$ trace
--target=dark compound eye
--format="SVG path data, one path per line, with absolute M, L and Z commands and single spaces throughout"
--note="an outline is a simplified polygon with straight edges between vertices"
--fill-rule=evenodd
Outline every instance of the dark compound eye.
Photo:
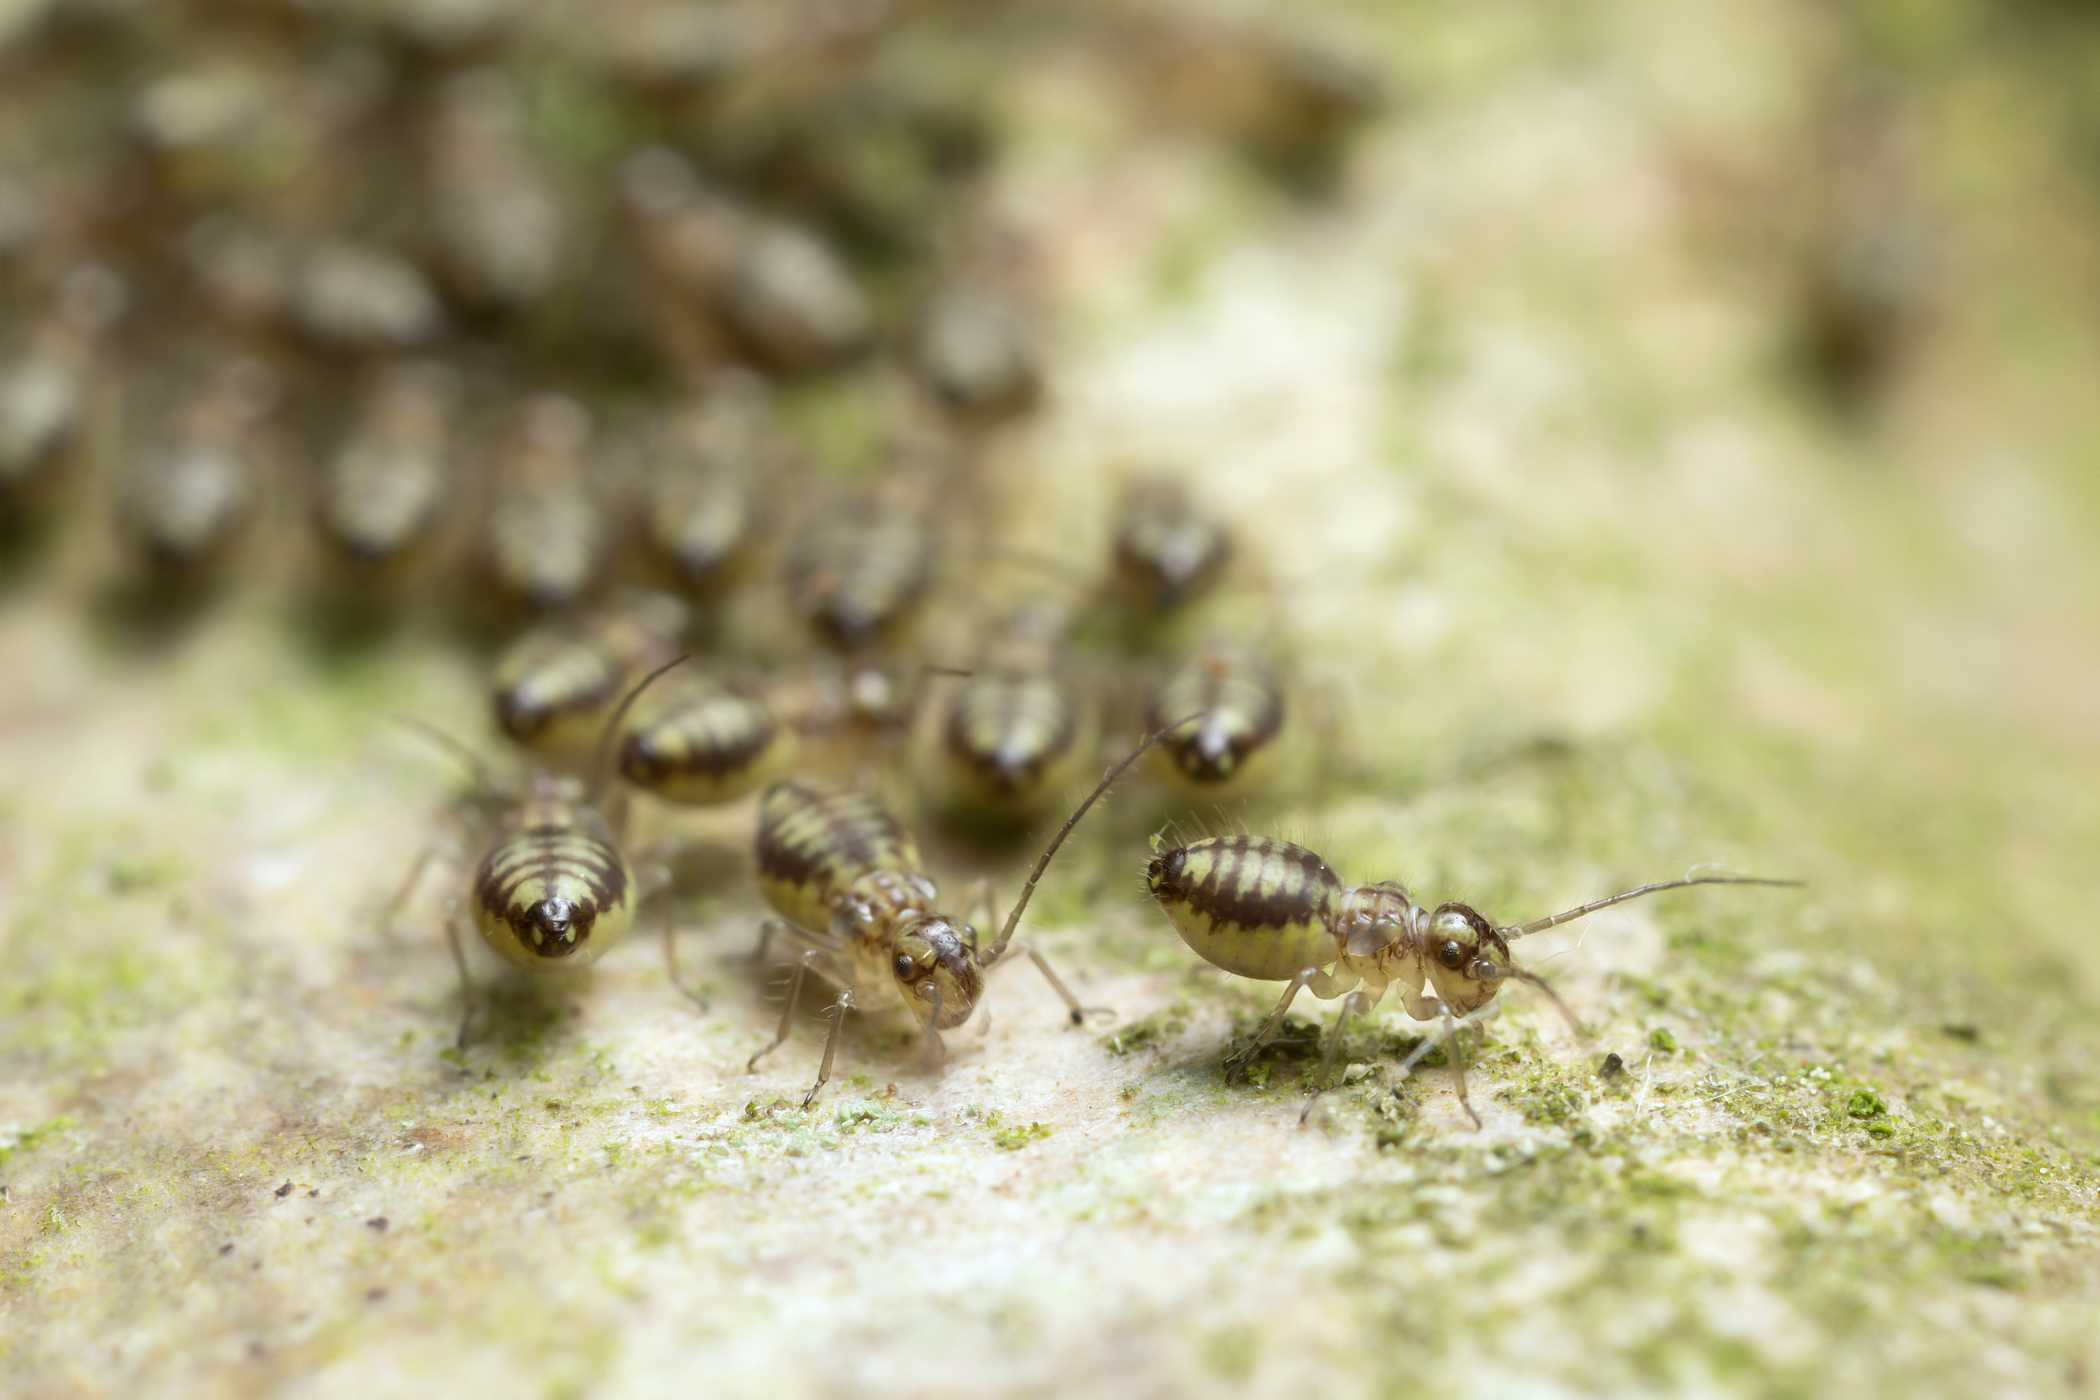
M 900 978 L 909 978 L 915 973 L 916 967 L 915 961 L 909 956 L 900 954 L 895 959 L 893 964 L 896 975 Z
M 1464 961 L 1464 950 L 1456 940 L 1448 940 L 1437 951 L 1438 960 L 1446 969 L 1456 971 L 1461 967 Z

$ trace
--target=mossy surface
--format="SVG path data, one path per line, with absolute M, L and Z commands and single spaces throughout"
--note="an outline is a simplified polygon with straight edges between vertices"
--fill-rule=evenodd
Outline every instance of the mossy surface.
M 475 733 L 478 661 L 437 628 L 411 627 L 349 655 L 315 642 L 287 556 L 162 632 L 110 609 L 100 520 L 84 520 L 0 600 L 0 961 L 0 1367 L 22 1393 L 653 1393 L 703 1379 L 718 1393 L 1413 1393 L 2082 1394 L 2100 1369 L 2091 1302 L 2100 1290 L 2100 958 L 2088 931 L 2100 830 L 2100 475 L 2100 335 L 2087 98 L 2025 83 L 2052 54 L 1973 4 L 1869 6 L 1856 34 L 1801 6 L 1616 6 L 1324 7 L 1388 60 L 1398 100 L 1326 200 L 1300 205 L 1113 120 L 1068 66 L 1015 77 L 1001 196 L 1051 213 L 1054 403 L 987 463 L 1014 534 L 1096 540 L 1122 453 L 1184 469 L 1289 590 L 1219 623 L 1290 621 L 1294 650 L 1337 696 L 1343 763 L 1198 817 L 1311 843 L 1350 881 L 1389 878 L 1513 921 L 1704 862 L 1806 879 L 1806 889 L 1678 892 L 1518 944 L 1582 1020 L 1580 1037 L 1522 986 L 1464 1048 L 1477 1132 L 1452 1094 L 1448 1051 L 1398 1077 L 1421 1032 L 1390 998 L 1318 1076 L 1334 1005 L 1302 1000 L 1278 1041 L 1229 1081 L 1221 1061 L 1273 1005 L 1276 987 L 1230 980 L 1182 949 L 1134 879 L 1165 798 L 1135 782 L 1085 828 L 1033 907 L 1030 936 L 1106 1020 L 1078 1032 L 1025 964 L 992 977 L 992 1023 L 956 1034 L 938 1074 L 894 1023 L 852 1025 L 826 1097 L 802 1110 L 823 1027 L 812 1018 L 751 1075 L 778 1011 L 744 954 L 759 901 L 738 879 L 685 906 L 680 957 L 715 993 L 697 1016 L 641 936 L 570 985 L 516 986 L 482 958 L 480 1037 L 463 1052 L 436 886 L 390 939 L 378 910 L 436 822 L 454 776 L 387 725 L 400 712 Z M 1781 367 L 1789 289 L 1763 255 L 1812 85 L 1860 52 L 1905 77 L 1897 106 L 1951 296 L 1867 413 L 1832 413 Z M 792 407 L 834 474 L 858 474 L 872 427 L 843 391 L 816 389 Z M 557 128 L 570 100 L 557 84 L 535 97 Z M 614 140 L 609 111 L 573 139 Z

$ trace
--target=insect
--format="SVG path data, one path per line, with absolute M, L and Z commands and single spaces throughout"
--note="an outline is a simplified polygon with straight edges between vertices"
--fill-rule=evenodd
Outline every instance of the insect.
M 596 732 L 598 718 L 635 676 L 672 655 L 690 622 L 690 609 L 676 597 L 655 591 L 622 595 L 578 621 L 531 628 L 502 652 L 494 669 L 492 700 L 497 726 L 513 740 L 544 755 L 556 755 L 579 748 Z
M 874 798 L 857 792 L 822 792 L 793 781 L 773 785 L 761 800 L 755 859 L 764 896 L 777 916 L 762 925 L 760 960 L 777 934 L 804 946 L 795 964 L 775 1038 L 750 1058 L 749 1070 L 787 1039 L 807 977 L 813 970 L 839 987 L 817 1078 L 802 1101 L 808 1108 L 829 1080 L 845 1013 L 869 997 L 901 1002 L 917 1024 L 931 1060 L 946 1054 L 940 1033 L 966 1023 L 981 1000 L 985 974 L 1011 952 L 1025 953 L 1067 1007 L 1072 1024 L 1083 1024 L 1086 1011 L 1040 953 L 1011 940 L 1039 879 L 1063 842 L 1108 788 L 1159 736 L 1155 732 L 1115 765 L 1066 821 L 1041 855 L 995 940 L 981 948 L 975 926 L 939 911 L 939 893 L 906 829 Z
M 1143 478 L 1131 485 L 1119 504 L 1114 530 L 1113 551 L 1116 576 L 1123 592 L 1143 608 L 1159 613 L 1175 610 L 1212 586 L 1234 553 L 1232 537 L 1220 523 L 1198 510 L 1181 484 L 1160 478 Z
M 732 344 L 781 372 L 800 373 L 837 365 L 856 356 L 871 340 L 875 319 L 867 298 L 827 243 L 802 226 L 762 215 L 702 182 L 684 158 L 663 147 L 652 147 L 627 158 L 620 178 L 647 277 L 656 285 L 645 290 L 646 309 L 673 359 L 704 363 L 719 360 Z M 691 312 L 696 303 L 710 313 L 711 324 L 697 324 Z
M 692 806 L 713 806 L 736 800 L 777 777 L 792 762 L 799 744 L 795 728 L 783 720 L 758 686 L 741 682 L 702 679 L 673 687 L 661 702 L 635 718 L 618 740 L 617 763 L 623 779 L 667 803 Z
M 791 548 L 787 580 L 794 608 L 826 644 L 840 651 L 855 652 L 893 636 L 928 589 L 933 569 L 933 539 L 924 515 L 872 498 L 838 502 L 810 520 Z
M 1346 887 L 1317 853 L 1282 839 L 1241 835 L 1172 846 L 1158 835 L 1145 874 L 1147 891 L 1185 942 L 1204 959 L 1240 977 L 1288 983 L 1278 1003 L 1247 1044 L 1228 1059 L 1228 1069 L 1242 1066 L 1275 1035 L 1301 989 L 1322 999 L 1345 998 L 1323 1049 L 1321 1081 L 1331 1072 L 1348 1018 L 1373 1010 L 1389 989 L 1397 992 L 1409 1017 L 1439 1023 L 1437 1040 L 1449 1040 L 1459 1099 L 1477 1126 L 1454 1033 L 1459 1021 L 1483 1011 L 1510 979 L 1537 986 L 1568 1014 L 1544 979 L 1511 961 L 1509 943 L 1617 904 L 1667 890 L 1709 884 L 1796 886 L 1800 881 L 1715 875 L 1649 883 L 1525 923 L 1495 926 L 1468 904 L 1449 902 L 1425 911 L 1398 882 Z
M 339 554 L 362 570 L 380 570 L 403 564 L 431 539 L 447 490 L 450 421 L 458 390 L 453 372 L 433 361 L 411 361 L 388 366 L 374 377 L 356 422 L 326 469 L 318 510 L 320 529 Z
M 635 871 L 620 848 L 618 824 L 605 816 L 611 773 L 611 742 L 628 709 L 657 679 L 691 658 L 682 655 L 659 666 L 628 690 L 603 726 L 588 787 L 562 775 L 534 772 L 518 790 L 497 786 L 477 756 L 435 731 L 428 731 L 469 759 L 476 783 L 462 806 L 463 815 L 492 812 L 493 834 L 470 885 L 471 918 L 484 943 L 511 966 L 539 975 L 567 972 L 595 962 L 630 931 L 642 894 Z M 447 937 L 461 984 L 462 1006 L 458 1045 L 467 1044 L 475 1007 L 456 911 L 446 922 Z M 444 845 L 436 842 L 420 855 L 387 907 L 383 922 L 389 928 Z M 699 1002 L 679 979 L 669 920 L 662 927 L 664 957 L 674 985 Z
M 648 485 L 644 534 L 654 554 L 681 587 L 696 594 L 714 593 L 733 578 L 750 556 L 755 524 L 754 474 L 777 464 L 771 409 L 763 381 L 748 373 L 724 372 L 715 376 L 699 402 L 664 425 L 656 470 Z
M 600 509 L 587 484 L 582 456 L 591 432 L 585 409 L 567 397 L 543 394 L 530 397 L 522 407 L 514 430 L 511 460 L 504 464 L 497 497 L 488 514 L 486 542 L 489 565 L 496 580 L 510 595 L 536 608 L 549 609 L 575 603 L 593 586 L 600 567 L 605 539 Z
M 915 353 L 919 371 L 933 392 L 952 413 L 975 422 L 990 422 L 1027 412 L 1041 395 L 1041 377 L 1019 315 L 994 295 L 970 286 L 956 286 L 937 294 L 928 304 L 918 329 Z
M 162 572 L 194 574 L 226 559 L 252 510 L 254 488 L 254 432 L 277 394 L 272 374 L 257 361 L 238 360 L 213 371 L 195 395 L 171 412 L 151 443 L 133 462 L 118 499 L 118 525 L 149 565 Z
M 56 308 L 33 328 L 22 356 L 0 372 L 0 497 L 13 505 L 41 492 L 55 481 L 57 466 L 80 435 L 98 341 L 123 309 L 128 296 L 121 280 L 105 269 L 92 265 L 74 270 L 63 281 Z
M 1159 727 L 1173 714 L 1200 713 L 1198 720 L 1170 734 L 1156 749 L 1161 766 L 1183 786 L 1216 794 L 1240 785 L 1252 764 L 1270 750 L 1284 727 L 1286 708 L 1284 688 L 1271 661 L 1258 648 L 1221 640 L 1208 645 L 1170 673 L 1151 696 L 1146 709 L 1146 726 Z
M 1093 746 L 1095 715 L 1084 693 L 1058 659 L 1063 627 L 1061 609 L 1024 603 L 994 624 L 991 641 L 977 661 L 949 686 L 937 711 L 937 762 L 921 766 L 940 805 L 970 819 L 1025 823 L 1059 798 Z
M 494 69 L 473 69 L 448 80 L 438 89 L 424 144 L 431 207 L 452 290 L 473 307 L 497 310 L 524 305 L 537 300 L 556 279 L 562 256 L 561 211 L 527 148 L 519 104 Z

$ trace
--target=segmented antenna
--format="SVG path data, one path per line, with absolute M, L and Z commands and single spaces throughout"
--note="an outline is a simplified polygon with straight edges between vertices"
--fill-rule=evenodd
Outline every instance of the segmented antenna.
M 1699 885 L 1722 884 L 1798 887 L 1806 882 L 1793 879 L 1735 876 L 1700 876 L 1669 881 L 1649 883 L 1522 924 L 1498 928 L 1496 932 L 1507 941 L 1546 930 L 1611 906 L 1663 891 Z
M 591 785 L 588 791 L 588 800 L 594 808 L 601 802 L 613 779 L 615 742 L 619 726 L 641 694 L 658 679 L 668 672 L 692 659 L 693 653 L 688 652 L 680 655 L 653 670 L 627 691 L 601 728 L 594 754 Z
M 980 961 L 980 966 L 989 967 L 998 961 L 1008 946 L 1037 885 L 1057 851 L 1090 809 L 1108 790 L 1117 779 L 1157 742 L 1175 730 L 1208 712 L 1204 710 L 1151 732 L 1126 756 L 1109 769 L 1096 787 L 1065 821 L 1034 867 L 997 938 Z

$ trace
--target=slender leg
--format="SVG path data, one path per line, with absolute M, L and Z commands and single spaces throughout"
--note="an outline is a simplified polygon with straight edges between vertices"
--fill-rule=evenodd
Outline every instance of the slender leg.
M 1261 1048 L 1275 1036 L 1294 1000 L 1301 990 L 1311 986 L 1316 996 L 1326 999 L 1338 994 L 1346 984 L 1313 966 L 1300 970 L 1290 981 L 1276 1006 L 1258 1029 L 1247 1045 L 1227 1057 L 1226 1068 L 1229 1073 L 1247 1064 Z
M 1400 1074 L 1404 1079 L 1420 1061 L 1439 1044 L 1449 1043 L 1456 1089 L 1459 1100 L 1477 1130 L 1483 1126 L 1468 1097 L 1463 1059 L 1463 1047 L 1457 1033 L 1461 1027 L 1486 1019 L 1496 1008 L 1494 1002 L 1462 1017 L 1455 1017 L 1446 1004 L 1432 998 L 1426 1000 L 1434 1006 L 1440 1017 L 1439 1027 L 1401 1063 Z
M 776 933 L 785 927 L 781 920 L 768 918 L 762 922 L 757 945 L 749 956 L 751 961 L 763 965 L 772 939 Z
M 804 953 L 796 962 L 779 1026 L 773 1041 L 752 1055 L 747 1063 L 747 1073 L 755 1072 L 758 1061 L 788 1039 L 803 986 L 812 963 L 820 955 L 816 949 Z
M 1071 1026 L 1082 1026 L 1089 1013 L 1113 1015 L 1112 1009 L 1104 1007 L 1084 1007 L 1043 956 L 1031 946 L 1021 945 L 1013 949 L 1025 954 L 1065 1005 Z
M 1359 1015 L 1368 1009 L 1369 999 L 1362 991 L 1355 991 L 1344 998 L 1323 1050 L 1320 1070 L 1313 1097 L 1309 1098 L 1298 1119 L 1301 1125 L 1306 1121 L 1316 1103 L 1330 1082 L 1344 1036 L 1346 1024 L 1353 1015 Z
M 431 863 L 441 857 L 454 860 L 455 855 L 449 843 L 441 839 L 427 844 L 412 863 L 404 880 L 384 907 L 380 919 L 380 933 L 390 942 L 398 942 L 395 932 L 396 923 Z
M 458 1048 L 464 1049 L 469 1042 L 469 1033 L 474 1010 L 474 995 L 461 940 L 459 926 L 463 916 L 456 914 L 447 920 L 445 925 L 448 942 L 459 978 L 461 1001 L 461 1016 L 456 1043 Z
M 801 1106 L 806 1109 L 812 1105 L 831 1076 L 837 1044 L 840 1038 L 845 1014 L 854 1005 L 851 989 L 843 989 L 832 1007 L 832 1022 L 827 1035 L 817 1078 L 805 1096 Z
M 678 965 L 673 921 L 667 911 L 658 919 L 666 972 L 673 986 L 694 1003 L 702 1013 L 709 1010 L 709 1002 L 703 992 L 686 985 L 682 978 Z

